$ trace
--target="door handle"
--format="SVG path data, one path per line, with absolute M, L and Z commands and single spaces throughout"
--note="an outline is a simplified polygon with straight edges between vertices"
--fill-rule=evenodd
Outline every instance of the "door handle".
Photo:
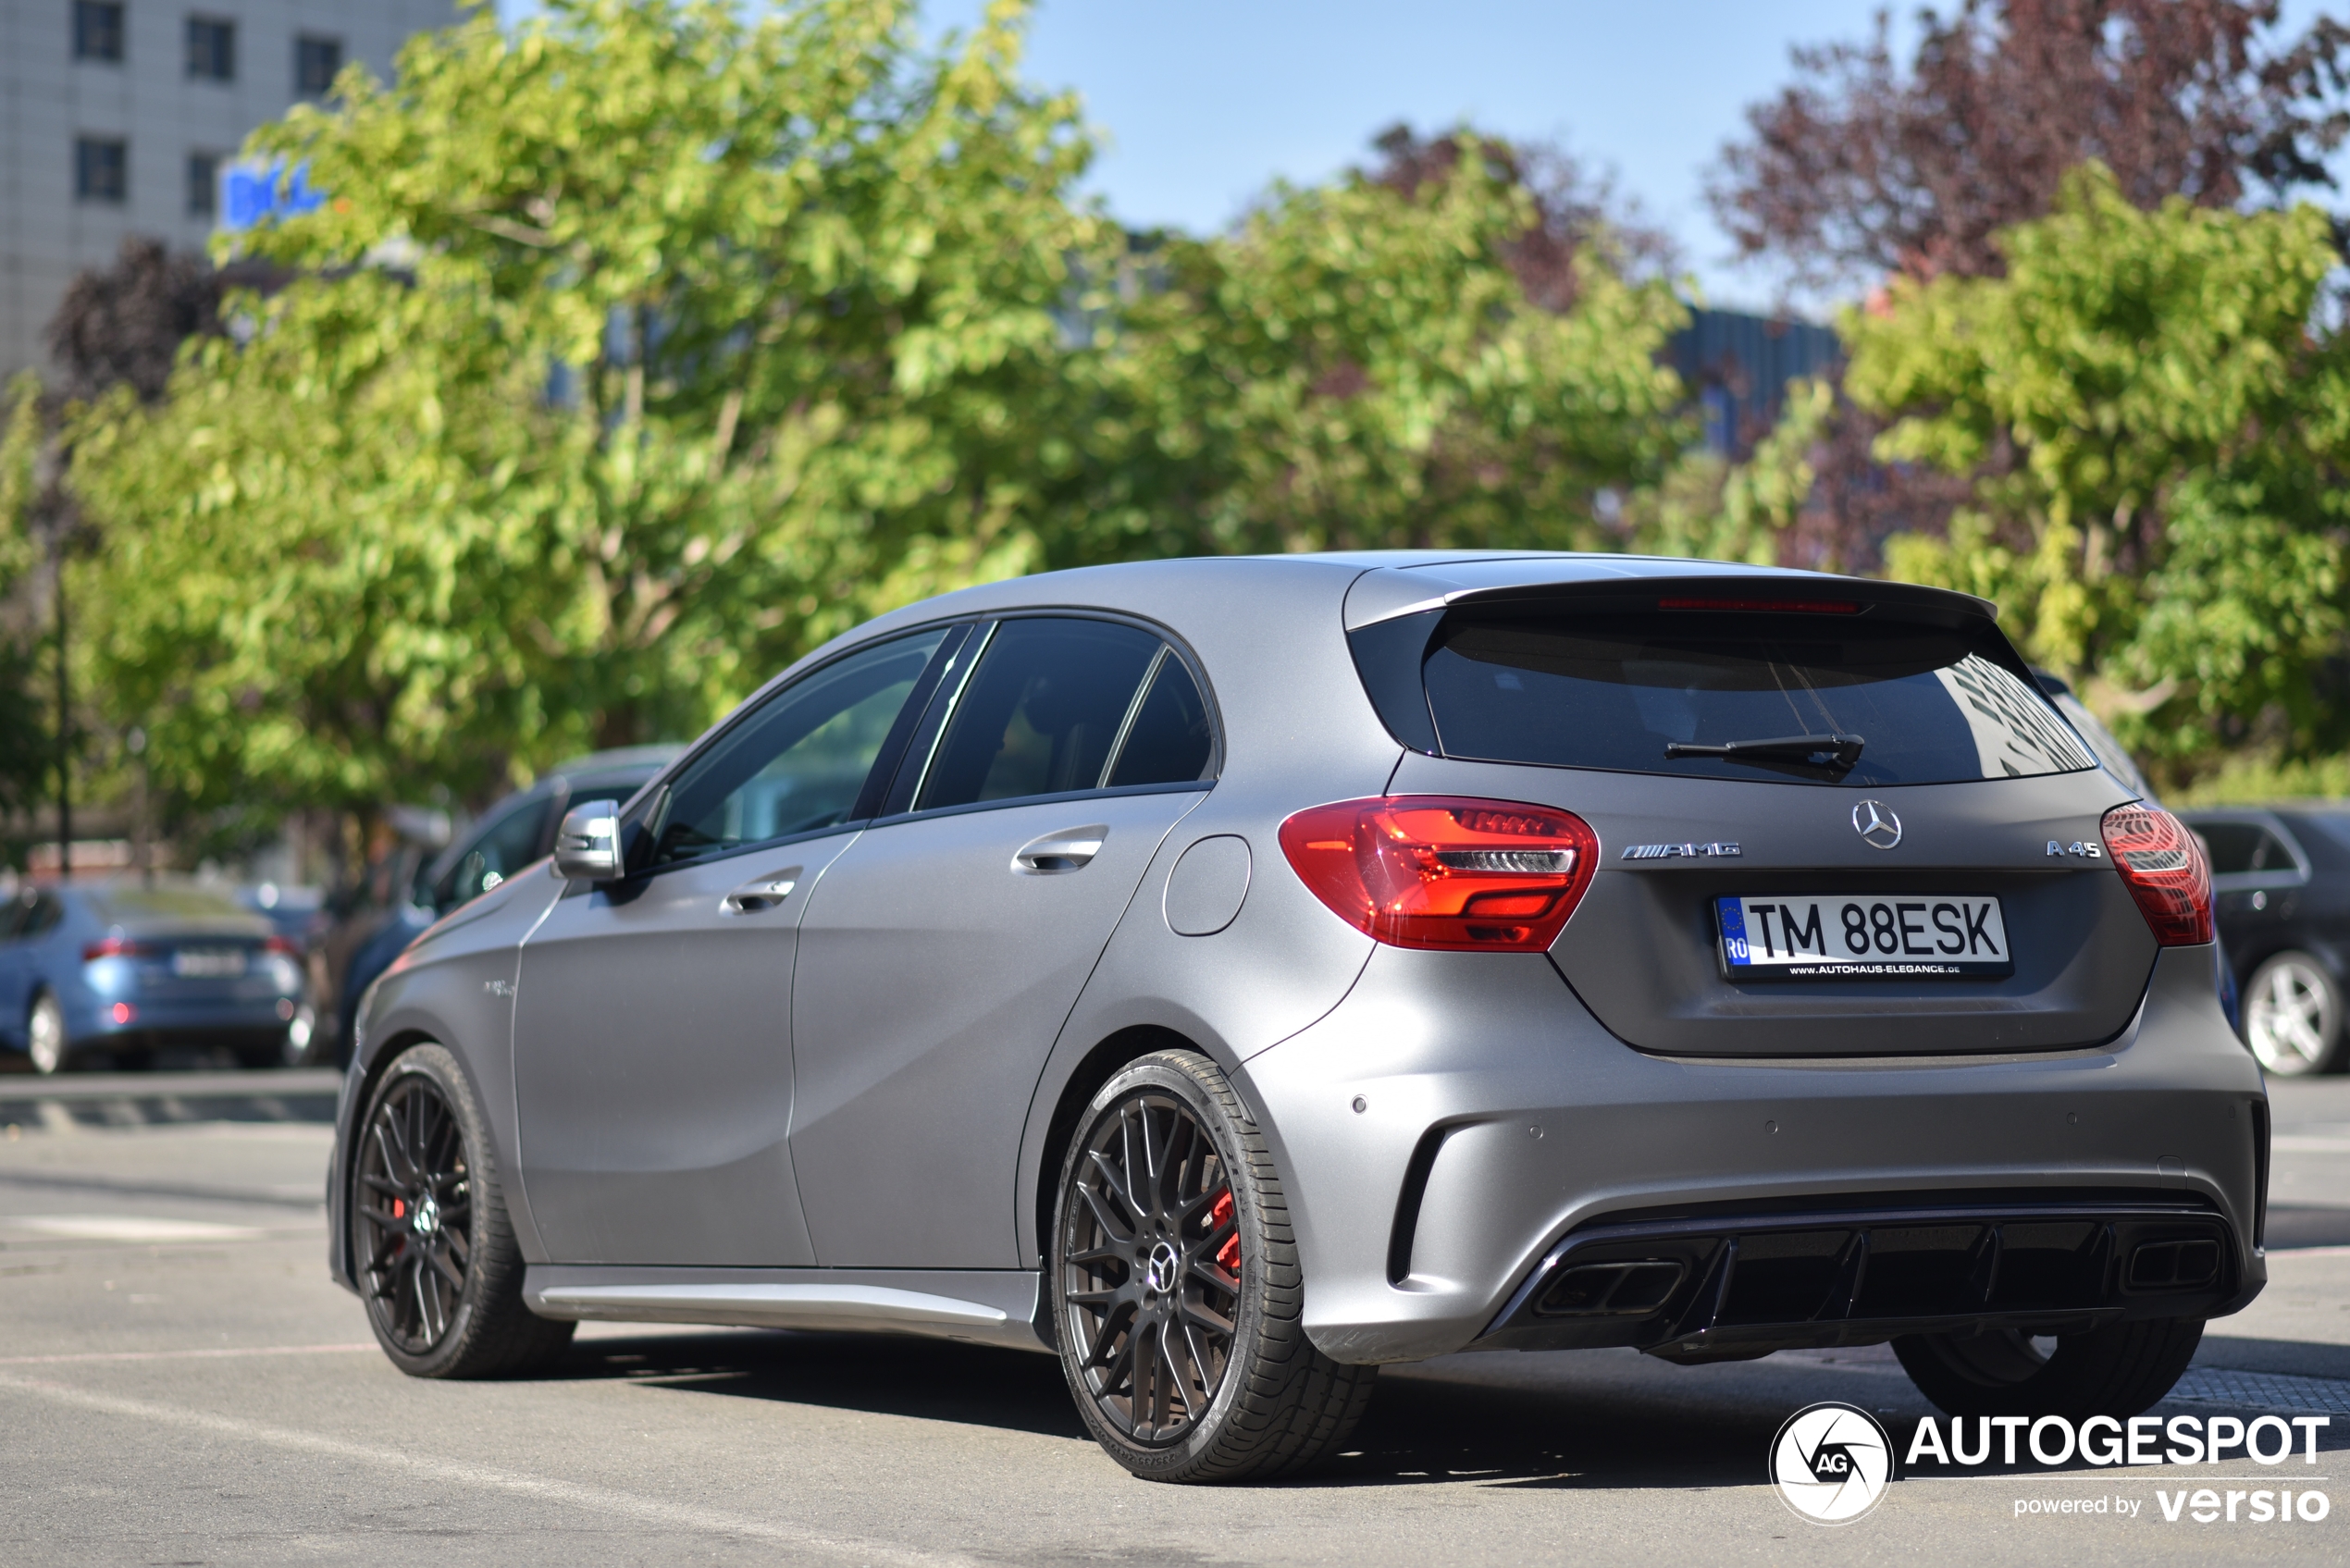
M 722 913 L 747 914 L 762 912 L 781 905 L 795 889 L 802 869 L 792 867 L 749 882 L 725 895 L 721 903 Z
M 1022 846 L 1012 858 L 1011 870 L 1021 874 L 1053 874 L 1082 870 L 1100 852 L 1109 830 L 1107 825 L 1095 825 L 1045 834 Z

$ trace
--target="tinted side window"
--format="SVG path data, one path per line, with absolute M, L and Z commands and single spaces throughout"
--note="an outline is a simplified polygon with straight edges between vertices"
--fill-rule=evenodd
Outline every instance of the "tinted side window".
M 1161 646 L 1157 638 L 1132 626 L 1069 617 L 1006 621 L 998 626 L 956 709 L 915 805 L 917 810 L 1097 788 L 1143 678 Z
M 13 940 L 22 934 L 27 917 L 32 908 L 36 895 L 29 888 L 0 907 L 0 941 Z
M 57 898 L 46 894 L 41 894 L 36 896 L 28 912 L 21 935 L 28 940 L 40 937 L 57 928 L 63 918 L 63 906 Z
M 1213 747 L 1213 732 L 1205 702 L 1188 669 L 1170 652 L 1161 660 L 1107 782 L 1113 787 L 1190 782 L 1201 778 L 1209 763 Z
M 501 884 L 537 858 L 551 801 L 542 797 L 528 801 L 488 824 L 464 850 L 435 889 L 435 907 L 444 912 Z
M 2255 823 L 2232 822 L 2207 822 L 2196 828 L 2207 843 L 2215 874 L 2296 870 L 2294 860 L 2283 843 L 2268 830 Z
M 796 833 L 817 831 L 847 821 L 896 719 L 946 633 L 942 629 L 891 640 L 828 664 L 785 688 L 694 761 L 674 784 L 650 863 L 669 863 Z

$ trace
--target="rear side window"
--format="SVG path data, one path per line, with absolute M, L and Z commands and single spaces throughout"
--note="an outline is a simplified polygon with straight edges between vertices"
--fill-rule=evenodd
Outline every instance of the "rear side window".
M 1006 621 L 996 627 L 954 709 L 913 808 L 924 810 L 1112 787 L 1185 783 L 1203 777 L 1212 753 L 1212 730 L 1195 681 L 1158 637 L 1130 624 L 1071 617 L 1037 617 Z
M 1581 615 L 1518 611 L 1448 616 L 1423 667 L 1427 696 L 1444 754 L 1466 759 L 1704 777 L 1783 780 L 1862 786 L 2028 776 L 2095 768 L 2096 759 L 2037 689 L 1985 655 L 1969 634 L 1911 623 L 1798 615 L 1653 612 Z M 1746 756 L 1667 755 L 1668 746 L 1713 747 L 1832 735 L 1865 742 L 1850 763 L 1808 759 L 1800 748 Z
M 1203 778 L 1213 753 L 1213 730 L 1205 702 L 1194 677 L 1169 648 L 1163 651 L 1107 781 L 1112 787 L 1182 783 Z

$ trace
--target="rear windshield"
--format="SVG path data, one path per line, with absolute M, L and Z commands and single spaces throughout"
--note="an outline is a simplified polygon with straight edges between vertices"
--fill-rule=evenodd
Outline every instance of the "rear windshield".
M 231 920 L 257 927 L 257 918 L 225 895 L 200 889 L 159 884 L 154 887 L 118 886 L 93 894 L 90 901 L 99 920 L 107 921 L 169 920 Z
M 1807 616 L 1650 613 L 1576 616 L 1521 612 L 1448 617 L 1423 668 L 1427 693 L 1444 754 L 1466 759 L 1720 778 L 1777 779 L 1861 787 L 2039 775 L 2095 768 L 2096 759 L 2035 687 L 1985 656 L 1968 634 L 1912 623 Z M 1787 747 L 1740 756 L 1666 755 L 1673 744 L 1705 747 L 1831 735 L 1861 740 L 1857 759 Z

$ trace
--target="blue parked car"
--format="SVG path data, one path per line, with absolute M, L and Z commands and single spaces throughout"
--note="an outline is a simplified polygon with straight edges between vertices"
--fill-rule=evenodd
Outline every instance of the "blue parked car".
M 102 1057 L 116 1068 L 146 1067 L 156 1050 L 167 1046 L 229 1049 L 245 1067 L 279 1066 L 306 1043 L 308 1013 L 298 945 L 223 894 L 182 882 L 128 882 L 28 885 L 0 908 L 0 1064 L 13 1054 L 44 1075 Z

